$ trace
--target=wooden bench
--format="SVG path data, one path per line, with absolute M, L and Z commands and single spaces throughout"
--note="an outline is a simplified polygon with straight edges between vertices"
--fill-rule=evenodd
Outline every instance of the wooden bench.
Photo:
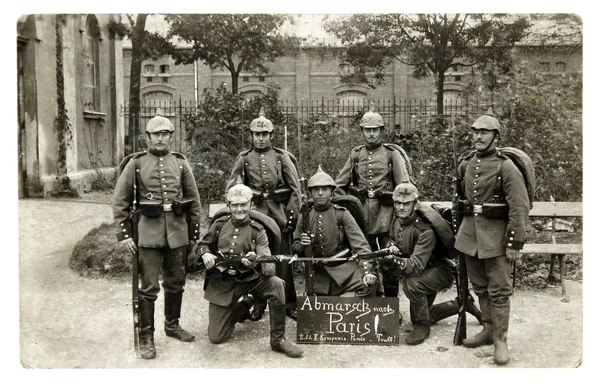
M 564 278 L 565 274 L 564 257 L 567 255 L 583 253 L 583 248 L 581 243 L 575 244 L 560 244 L 556 242 L 556 227 L 557 219 L 579 217 L 583 217 L 583 202 L 535 202 L 529 214 L 530 219 L 535 217 L 551 219 L 552 229 L 550 230 L 552 243 L 536 244 L 525 244 L 520 254 L 533 254 L 550 255 L 551 259 L 548 280 L 551 278 L 556 257 L 559 261 L 560 278 L 562 289 L 562 295 L 566 295 L 566 291 Z M 451 209 L 452 203 L 447 201 L 435 203 Z M 424 202 L 421 204 L 431 204 L 434 202 Z

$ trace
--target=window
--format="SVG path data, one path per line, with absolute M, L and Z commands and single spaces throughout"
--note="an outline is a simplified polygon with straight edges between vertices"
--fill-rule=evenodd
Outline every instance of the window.
M 247 76 L 243 76 L 243 82 L 249 82 L 249 77 Z
M 146 81 L 149 82 L 153 82 L 153 77 L 146 77 Z
M 163 74 L 168 74 L 170 69 L 170 66 L 168 65 L 160 65 L 160 73 Z
M 155 66 L 151 64 L 148 64 L 144 66 L 144 73 L 147 74 L 154 74 L 155 70 Z
M 355 67 L 348 63 L 341 63 L 339 66 L 339 71 L 340 75 L 345 76 L 353 75 L 355 72 Z
M 162 80 L 163 83 L 168 83 L 169 79 L 168 77 L 163 77 Z
M 261 75 L 259 76 L 258 77 L 259 82 L 265 82 L 265 77 Z
M 558 72 L 565 72 L 566 68 L 566 64 L 563 62 L 556 62 L 555 65 L 555 71 Z
M 462 78 L 459 74 L 458 76 L 454 76 L 454 80 L 458 82 L 460 82 Z
M 549 72 L 550 70 L 550 64 L 547 62 L 541 62 L 538 66 L 538 71 L 545 72 Z
M 83 96 L 84 110 L 91 111 L 100 111 L 100 103 L 99 86 L 100 82 L 99 69 L 99 52 L 100 30 L 97 19 L 92 14 L 86 18 L 85 30 L 83 32 L 82 52 L 83 62 Z
M 452 67 L 454 72 L 458 72 L 458 64 L 454 64 Z

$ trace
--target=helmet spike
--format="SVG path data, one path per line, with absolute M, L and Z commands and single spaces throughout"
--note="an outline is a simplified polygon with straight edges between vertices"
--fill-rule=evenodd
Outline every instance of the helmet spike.
M 264 107 L 261 106 L 260 110 L 258 115 L 261 116 L 266 117 L 266 116 L 265 112 Z

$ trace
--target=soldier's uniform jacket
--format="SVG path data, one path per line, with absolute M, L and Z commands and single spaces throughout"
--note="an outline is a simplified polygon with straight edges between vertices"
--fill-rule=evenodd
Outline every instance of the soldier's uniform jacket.
M 154 217 L 140 215 L 138 223 L 138 239 L 137 243 L 138 247 L 153 248 L 168 247 L 172 249 L 188 245 L 190 240 L 199 240 L 200 210 L 200 200 L 193 173 L 187 161 L 183 155 L 167 151 L 161 152 L 150 150 L 145 152 L 134 155 L 125 166 L 117 182 L 113 196 L 113 216 L 119 227 L 117 238 L 121 240 L 132 237 L 132 226 L 130 216 L 130 211 L 133 200 L 133 194 L 134 172 L 137 185 L 137 203 L 144 200 L 171 205 L 176 198 L 191 198 L 193 201 L 187 213 L 191 224 L 186 221 L 186 214 L 177 215 L 172 211 L 165 211 Z
M 501 167 L 502 182 L 501 186 L 505 201 L 509 205 L 508 219 L 496 218 L 488 218 L 481 214 L 476 213 L 472 215 L 464 216 L 456 237 L 455 248 L 460 251 L 471 256 L 477 255 L 480 259 L 489 258 L 506 255 L 506 247 L 521 250 L 526 240 L 526 226 L 529 214 L 529 200 L 524 179 L 521 173 L 512 161 L 497 154 L 497 149 L 490 149 L 482 153 L 477 152 L 469 159 L 462 162 L 467 162 L 463 180 L 463 191 L 468 202 L 472 205 L 479 205 L 492 202 L 494 193 L 495 182 L 497 177 L 498 167 Z
M 368 242 L 351 214 L 343 207 L 335 204 L 331 204 L 319 211 L 314 207 L 309 212 L 310 231 L 314 235 L 312 249 L 313 257 L 330 257 L 347 248 L 354 254 L 363 254 L 371 252 Z M 362 261 L 348 261 L 332 262 L 324 266 L 315 265 L 314 290 L 320 293 L 327 293 L 329 289 L 329 284 L 332 279 L 340 286 L 354 274 L 358 267 L 363 271 L 363 276 L 368 273 L 374 274 L 372 262 L 366 259 Z M 294 233 L 294 241 L 292 249 L 295 253 L 302 254 L 304 248 L 300 243 L 304 227 L 302 217 L 300 217 Z M 327 274 L 319 272 L 324 270 Z
M 427 266 L 432 264 L 432 253 L 436 245 L 436 238 L 434 232 L 430 226 L 420 217 L 415 210 L 408 219 L 401 219 L 395 216 L 391 226 L 390 235 L 390 243 L 396 246 L 400 249 L 402 257 L 405 258 L 406 265 L 403 270 L 399 270 L 397 264 L 385 259 L 381 259 L 382 268 L 398 276 L 419 276 Z
M 399 152 L 388 148 L 382 144 L 371 147 L 362 145 L 354 149 L 336 179 L 336 188 L 334 192 L 334 196 L 349 194 L 349 187 L 351 183 L 353 166 L 357 172 L 358 182 L 358 188 L 370 190 L 374 192 L 381 191 L 393 191 L 394 187 L 403 181 L 408 181 L 408 173 L 402 157 Z M 382 205 L 377 198 L 366 198 L 362 205 L 369 235 L 387 233 L 394 215 L 393 205 Z M 359 152 L 357 157 L 353 156 L 353 152 Z M 357 162 L 353 163 L 355 158 Z
M 273 218 L 282 230 L 288 225 L 294 227 L 298 218 L 300 195 L 297 172 L 293 163 L 287 154 L 283 154 L 270 147 L 266 149 L 253 149 L 242 152 L 234 164 L 230 178 L 225 191 L 235 184 L 238 176 L 242 178 L 244 184 L 270 198 L 256 204 L 254 209 Z M 291 188 L 291 195 L 288 201 L 279 203 L 272 199 L 273 191 L 281 184 Z
M 225 255 L 229 254 L 244 255 L 250 252 L 254 252 L 258 255 L 271 255 L 266 231 L 261 224 L 249 218 L 243 221 L 239 222 L 229 216 L 217 219 L 199 243 L 200 255 L 209 252 L 217 256 L 221 253 Z M 217 277 L 206 276 L 204 286 L 205 293 L 204 298 L 210 302 L 222 306 L 229 306 L 232 301 L 235 287 L 237 283 L 255 280 L 262 274 L 262 268 L 270 263 L 264 263 L 257 266 L 243 275 L 228 276 L 226 272 Z

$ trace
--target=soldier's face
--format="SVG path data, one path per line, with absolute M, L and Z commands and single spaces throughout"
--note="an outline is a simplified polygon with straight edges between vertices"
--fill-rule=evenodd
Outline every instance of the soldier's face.
M 168 148 L 171 140 L 172 135 L 171 132 L 165 130 L 165 131 L 154 132 L 149 134 L 149 138 L 151 147 L 156 150 L 160 151 L 164 150 Z
M 331 187 L 327 186 L 318 186 L 316 187 L 312 187 L 310 190 L 311 195 L 313 199 L 316 204 L 321 206 L 326 204 L 330 199 L 332 194 L 333 189 Z
M 230 212 L 234 219 L 238 221 L 242 221 L 248 218 L 251 206 L 251 202 L 250 201 L 246 202 L 229 202 L 229 206 Z
M 378 128 L 363 128 L 362 131 L 363 137 L 366 143 L 371 145 L 379 143 L 381 140 L 382 132 L 380 127 L 376 127 Z
M 495 139 L 496 135 L 495 136 L 495 131 L 489 130 L 471 129 L 472 133 L 472 137 L 476 151 L 483 151 L 489 148 L 492 143 Z
M 410 217 L 415 209 L 416 201 L 412 200 L 408 201 L 395 201 L 394 204 L 394 208 L 396 216 L 402 219 L 406 219 Z
M 263 132 L 253 132 L 252 135 L 254 148 L 259 149 L 263 149 L 267 148 L 271 146 L 271 133 Z

